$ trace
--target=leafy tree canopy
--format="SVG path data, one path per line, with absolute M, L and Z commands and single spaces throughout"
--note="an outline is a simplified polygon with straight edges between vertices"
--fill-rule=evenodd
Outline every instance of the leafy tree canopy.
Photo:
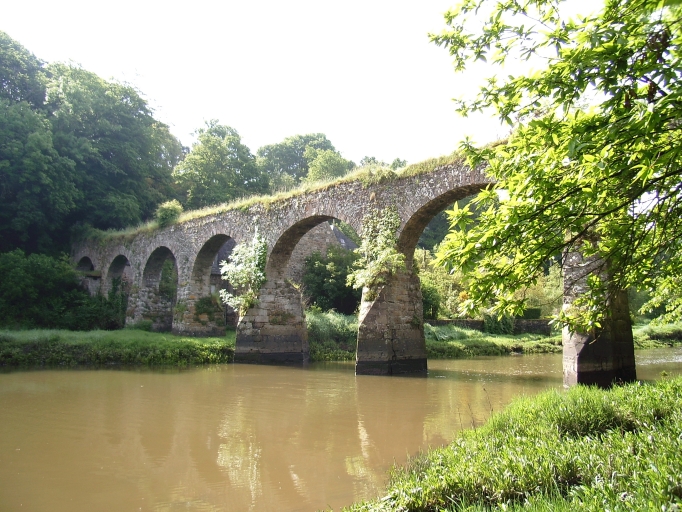
M 41 107 L 44 103 L 46 91 L 45 81 L 46 79 L 42 62 L 20 44 L 12 39 L 4 32 L 0 31 L 0 97 L 15 102 L 25 101 L 35 108 Z
M 280 143 L 263 146 L 257 150 L 257 159 L 259 170 L 269 176 L 272 186 L 272 190 L 279 188 L 289 188 L 296 185 L 308 175 L 309 161 L 304 155 L 306 148 L 310 147 L 317 150 L 328 150 L 335 151 L 334 147 L 324 134 L 320 133 L 290 136 Z
M 531 74 L 490 79 L 473 100 L 457 103 L 462 114 L 493 108 L 501 119 L 517 127 L 506 143 L 479 149 L 468 140 L 463 147 L 472 165 L 488 164 L 488 173 L 498 181 L 496 186 L 481 193 L 476 202 L 482 211 L 479 224 L 468 231 L 454 232 L 441 250 L 440 259 L 473 274 L 467 309 L 475 309 L 492 300 L 498 313 L 517 313 L 523 303 L 514 292 L 534 284 L 549 258 L 568 249 L 603 258 L 605 272 L 591 279 L 585 301 L 562 319 L 579 328 L 598 327 L 607 309 L 603 294 L 633 286 L 657 291 L 670 290 L 682 296 L 679 276 L 682 270 L 682 168 L 682 86 L 681 17 L 680 3 L 655 0 L 607 0 L 601 13 L 573 18 L 565 16 L 561 2 L 540 0 L 466 0 L 445 15 L 449 29 L 431 39 L 449 50 L 458 71 L 479 59 L 500 66 L 507 58 L 538 59 L 548 66 Z M 451 213 L 454 226 L 470 226 L 468 208 L 456 209 Z M 682 317 L 682 303 L 669 313 Z
M 76 163 L 75 183 L 82 193 L 71 219 L 87 222 L 101 229 L 120 228 L 137 223 L 152 216 L 156 206 L 172 193 L 171 171 L 182 156 L 182 147 L 165 125 L 155 120 L 146 102 L 135 89 L 128 85 L 105 81 L 94 74 L 81 68 L 62 64 L 53 64 L 48 67 L 51 74 L 48 90 L 47 104 L 51 111 L 55 146 L 60 153 Z
M 182 201 L 185 207 L 193 209 L 226 202 L 244 196 L 266 192 L 268 187 L 268 177 L 260 172 L 256 166 L 255 159 L 248 147 L 241 142 L 241 138 L 237 131 L 231 127 L 219 124 L 217 120 L 206 121 L 206 126 L 197 131 L 198 139 L 187 156 L 175 169 L 174 177 L 183 194 Z
M 344 159 L 336 150 L 318 150 L 310 146 L 305 151 L 304 156 L 309 162 L 309 167 L 308 174 L 304 181 L 312 182 L 324 180 L 331 180 L 342 176 L 352 169 L 354 165 L 351 161 Z

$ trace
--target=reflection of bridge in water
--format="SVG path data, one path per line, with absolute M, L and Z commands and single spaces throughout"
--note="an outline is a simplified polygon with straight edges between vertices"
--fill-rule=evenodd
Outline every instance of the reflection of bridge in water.
M 392 277 L 373 301 L 363 297 L 360 309 L 356 372 L 363 374 L 393 374 L 426 371 L 426 353 L 423 326 L 422 300 L 419 279 L 411 270 L 414 250 L 421 233 L 434 216 L 456 201 L 476 193 L 492 182 L 481 169 L 471 169 L 459 160 L 436 167 L 431 171 L 372 183 L 359 180 L 326 185 L 309 192 L 202 216 L 161 229 L 82 242 L 73 249 L 73 257 L 79 268 L 91 271 L 90 291 L 107 293 L 116 279 L 123 278 L 129 283 L 130 294 L 126 322 L 152 321 L 155 329 L 198 336 L 218 333 L 220 328 L 210 310 L 211 269 L 221 248 L 230 241 L 243 242 L 252 238 L 256 229 L 268 242 L 267 281 L 259 293 L 259 304 L 239 319 L 235 355 L 236 362 L 305 362 L 308 357 L 307 333 L 300 292 L 287 280 L 287 270 L 292 253 L 305 234 L 324 222 L 336 219 L 348 223 L 360 234 L 364 218 L 370 213 L 396 207 L 401 220 L 398 236 L 398 250 L 405 255 L 407 270 Z M 615 379 L 629 380 L 635 377 L 632 335 L 625 332 L 622 305 L 614 308 L 613 328 L 607 328 L 595 343 L 592 335 L 564 335 L 564 378 L 566 383 L 585 382 L 608 383 Z M 162 269 L 169 261 L 177 278 L 177 294 L 170 297 L 160 291 Z M 564 300 L 572 300 L 581 286 L 574 278 Z M 582 272 L 585 263 L 568 259 L 576 263 L 564 273 Z M 618 327 L 625 337 L 616 335 Z

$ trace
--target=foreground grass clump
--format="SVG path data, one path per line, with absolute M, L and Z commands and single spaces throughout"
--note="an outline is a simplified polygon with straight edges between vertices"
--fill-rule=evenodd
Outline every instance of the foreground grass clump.
M 431 359 L 453 359 L 478 356 L 488 356 L 539 353 L 554 353 L 562 351 L 561 336 L 546 336 L 535 334 L 507 335 L 496 335 L 469 329 L 460 328 L 454 325 L 432 326 L 427 323 L 424 327 L 427 353 L 427 357 Z
M 233 361 L 235 336 L 234 332 L 229 332 L 225 338 L 194 338 L 172 335 L 168 333 L 155 333 L 132 329 L 125 329 L 117 331 L 101 331 L 79 332 L 54 330 L 0 331 L 0 366 L 25 367 L 45 366 L 108 365 L 116 364 L 129 365 L 177 365 L 182 366 L 192 364 L 225 363 Z
M 531 398 L 519 398 L 501 413 L 495 415 L 482 428 L 463 432 L 448 446 L 430 451 L 411 459 L 405 467 L 393 469 L 386 495 L 375 502 L 358 504 L 348 509 L 354 511 L 419 511 L 507 509 L 542 510 L 681 510 L 682 501 L 682 377 L 649 384 L 637 383 L 607 391 L 579 386 L 565 393 L 553 391 Z

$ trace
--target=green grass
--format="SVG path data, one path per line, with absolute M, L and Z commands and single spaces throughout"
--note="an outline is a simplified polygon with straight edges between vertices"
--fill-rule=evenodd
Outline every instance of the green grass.
M 144 365 L 148 366 L 165 365 L 184 366 L 192 364 L 225 363 L 233 361 L 235 333 L 230 331 L 225 338 L 195 338 L 164 333 L 155 333 L 132 329 L 124 329 L 117 331 L 99 331 L 81 332 L 54 330 L 0 331 L 0 366 L 21 367 L 62 366 L 70 367 L 80 365 L 94 366 L 115 365 Z
M 108 365 L 114 364 L 133 365 L 181 365 L 231 362 L 234 354 L 235 332 L 228 332 L 226 338 L 197 338 L 132 329 L 117 331 L 100 331 L 80 332 L 57 330 L 0 331 L 0 366 L 14 367 L 45 366 Z M 561 336 L 546 337 L 539 335 L 493 335 L 449 325 L 433 327 L 425 323 L 425 332 L 427 355 L 428 359 L 454 359 L 480 356 L 562 352 Z M 324 313 L 309 309 L 306 313 L 311 362 L 355 360 L 358 324 L 357 317 L 331 312 Z M 682 343 L 682 324 L 659 326 L 638 326 L 635 330 L 635 343 L 637 349 L 661 347 Z
M 680 510 L 682 501 L 682 377 L 649 384 L 632 384 L 607 391 L 579 386 L 566 392 L 550 391 L 532 398 L 519 398 L 501 413 L 493 415 L 482 428 L 461 432 L 450 445 L 423 453 L 411 459 L 406 466 L 393 468 L 386 493 L 375 501 L 355 504 L 345 511 L 443 511 L 466 510 L 652 510 L 665 511 Z
M 486 356 L 535 353 L 554 353 L 562 351 L 561 336 L 546 336 L 535 334 L 507 335 L 495 335 L 469 329 L 460 328 L 453 325 L 433 326 L 427 323 L 424 327 L 426 343 L 427 359 L 454 359 L 478 356 Z
M 397 173 L 384 168 L 379 169 L 375 166 L 363 167 L 357 169 L 342 177 L 327 181 L 322 181 L 311 183 L 304 183 L 294 189 L 270 195 L 260 195 L 242 198 L 231 202 L 212 206 L 201 209 L 183 212 L 177 222 L 181 223 L 196 219 L 218 214 L 233 210 L 247 210 L 254 206 L 259 205 L 267 210 L 277 203 L 301 195 L 330 188 L 340 184 L 355 181 L 359 181 L 365 186 L 377 183 L 429 173 L 442 166 L 463 162 L 463 157 L 456 153 L 406 166 Z M 91 228 L 81 234 L 81 238 L 96 240 L 103 242 L 114 239 L 130 240 L 142 233 L 151 233 L 161 228 L 156 220 L 151 220 L 143 224 L 121 230 L 102 231 Z

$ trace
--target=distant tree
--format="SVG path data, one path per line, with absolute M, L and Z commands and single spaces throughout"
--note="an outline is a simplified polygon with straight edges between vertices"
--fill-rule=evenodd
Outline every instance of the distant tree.
M 44 104 L 46 92 L 46 78 L 42 62 L 16 41 L 11 38 L 4 32 L 0 31 L 0 98 L 4 98 L 12 102 L 26 101 L 34 108 L 40 108 Z
M 185 207 L 194 209 L 225 202 L 248 195 L 267 192 L 268 186 L 268 177 L 258 170 L 254 157 L 248 147 L 243 144 L 237 131 L 231 127 L 219 124 L 216 119 L 207 122 L 205 127 L 197 131 L 198 139 L 187 156 L 176 168 L 173 175 L 178 186 L 182 192 L 181 201 Z
M 336 150 L 324 134 L 319 133 L 303 135 L 296 135 L 285 139 L 280 143 L 263 146 L 257 150 L 257 162 L 259 170 L 270 178 L 272 191 L 278 188 L 287 188 L 296 185 L 308 175 L 309 161 L 303 156 L 308 147 L 318 150 Z
M 388 167 L 388 164 L 380 160 L 373 156 L 364 156 L 360 161 L 360 167 L 363 167 L 372 165 L 379 166 Z
M 407 165 L 407 161 L 396 157 L 390 165 L 391 170 L 397 170 L 402 168 L 406 166 Z
M 309 169 L 307 177 L 304 179 L 308 182 L 312 182 L 324 180 L 328 180 L 343 176 L 352 168 L 352 162 L 343 158 L 339 153 L 334 150 L 317 150 L 308 146 L 304 155 L 309 162 Z

